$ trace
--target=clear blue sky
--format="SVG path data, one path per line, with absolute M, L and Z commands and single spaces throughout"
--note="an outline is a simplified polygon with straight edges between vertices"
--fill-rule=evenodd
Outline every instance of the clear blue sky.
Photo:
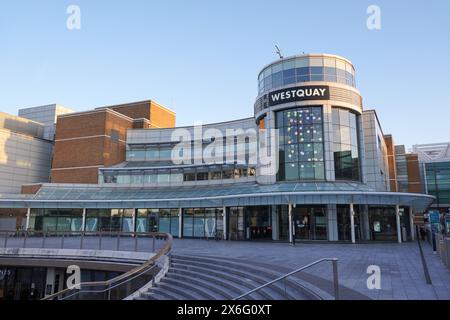
M 191 125 L 195 121 L 214 122 L 251 116 L 257 91 L 257 74 L 263 66 L 275 59 L 274 44 L 278 44 L 286 56 L 306 52 L 339 54 L 352 60 L 357 70 L 357 85 L 363 96 L 366 108 L 376 108 L 385 133 L 392 133 L 398 144 L 407 144 L 450 141 L 450 0 L 407 1 L 350 0 L 332 1 L 256 1 L 251 0 L 195 1 L 161 1 L 45 0 L 35 1 L 1 0 L 0 8 L 0 110 L 15 114 L 18 108 L 53 103 L 59 103 L 79 111 L 101 106 L 147 99 L 154 99 L 177 112 L 177 125 Z M 381 7 L 382 30 L 372 32 L 366 28 L 366 9 L 371 3 Z M 69 31 L 66 27 L 66 9 L 72 3 L 81 7 L 81 31 Z

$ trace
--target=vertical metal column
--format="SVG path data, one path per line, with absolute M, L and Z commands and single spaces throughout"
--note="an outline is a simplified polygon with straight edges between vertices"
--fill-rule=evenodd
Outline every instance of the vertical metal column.
M 402 243 L 401 233 L 400 210 L 399 205 L 396 205 L 395 208 L 396 213 L 396 217 L 397 231 L 398 243 Z
M 83 233 L 86 229 L 86 208 L 83 208 L 82 219 L 82 225 L 81 230 Z
M 182 208 L 179 208 L 179 228 L 178 232 L 179 238 L 182 238 L 183 222 L 182 212 Z
M 133 234 L 136 230 L 136 222 L 137 210 L 135 207 L 133 210 L 132 219 L 131 231 Z
M 416 236 L 415 233 L 414 220 L 414 212 L 412 206 L 410 206 L 409 209 L 410 223 L 410 227 L 411 237 L 412 241 L 414 241 Z
M 351 233 L 351 240 L 354 245 L 356 242 L 355 231 L 354 214 L 354 204 L 352 203 L 350 203 L 350 215 Z
M 224 205 L 223 210 L 223 239 L 226 240 L 227 240 L 228 229 L 227 222 L 227 215 L 226 208 Z
M 292 221 L 292 205 L 290 202 L 288 205 L 288 211 L 289 229 L 288 227 L 289 235 L 289 242 L 292 243 L 293 243 L 293 238 Z
M 27 208 L 26 221 L 25 231 L 26 230 L 28 230 L 30 226 L 29 227 L 30 221 L 31 208 Z

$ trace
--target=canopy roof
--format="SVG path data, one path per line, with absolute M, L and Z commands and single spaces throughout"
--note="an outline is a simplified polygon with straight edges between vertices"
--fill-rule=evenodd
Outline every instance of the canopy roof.
M 159 188 L 137 187 L 109 187 L 94 185 L 60 185 L 44 184 L 36 195 L 5 195 L 0 197 L 0 208 L 6 208 L 165 208 L 214 207 L 233 206 L 276 205 L 292 203 L 297 204 L 343 204 L 392 205 L 411 206 L 418 212 L 424 211 L 434 201 L 434 197 L 422 194 L 387 192 L 376 192 L 364 184 L 348 182 L 306 182 L 304 183 L 279 183 L 271 185 L 262 185 L 254 183 L 245 183 L 226 185 L 215 185 L 188 187 L 169 187 Z

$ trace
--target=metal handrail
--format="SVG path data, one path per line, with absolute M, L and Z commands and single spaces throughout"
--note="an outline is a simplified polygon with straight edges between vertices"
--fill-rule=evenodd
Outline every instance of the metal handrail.
M 8 238 L 23 238 L 23 248 L 27 248 L 27 239 L 36 236 L 42 238 L 41 248 L 45 248 L 47 238 L 51 238 L 53 236 L 56 238 L 61 238 L 61 249 L 64 249 L 65 238 L 76 237 L 80 237 L 80 242 L 78 246 L 80 249 L 84 249 L 84 239 L 87 237 L 98 237 L 99 241 L 98 246 L 100 251 L 102 244 L 102 237 L 117 237 L 117 242 L 116 247 L 119 251 L 120 241 L 121 238 L 131 237 L 135 237 L 134 251 L 138 251 L 138 238 L 153 237 L 152 251 L 155 251 L 155 242 L 156 238 L 154 232 L 136 232 L 128 231 L 124 232 L 120 231 L 61 231 L 53 230 L 49 231 L 21 230 L 0 230 L 0 239 L 4 237 L 3 245 L 6 249 L 8 242 Z
M 172 247 L 173 239 L 172 235 L 168 233 L 149 233 L 156 237 L 163 237 L 167 240 L 163 247 L 159 250 L 157 254 L 153 256 L 147 261 L 143 264 L 131 270 L 112 279 L 104 281 L 90 282 L 85 282 L 79 284 L 80 289 L 72 288 L 67 288 L 63 290 L 48 296 L 41 300 L 51 300 L 60 296 L 73 290 L 80 290 L 76 293 L 82 293 L 82 286 L 108 286 L 107 290 L 111 290 L 116 283 L 126 278 L 131 277 L 131 279 L 127 279 L 124 283 L 130 281 L 136 276 L 140 275 L 149 270 L 144 270 L 150 266 L 153 268 L 156 262 L 161 256 L 166 255 L 170 252 Z
M 156 265 L 152 265 L 149 269 L 131 277 L 131 278 L 115 284 L 116 285 L 109 286 L 106 288 L 102 290 L 80 290 L 62 298 L 61 300 L 65 300 L 77 294 L 82 293 L 103 293 L 109 291 L 126 283 L 130 281 L 135 279 L 144 273 L 153 269 L 157 266 Z
M 319 260 L 318 260 L 311 263 L 279 277 L 267 283 L 249 291 L 239 296 L 234 298 L 233 300 L 238 300 L 271 285 L 297 273 L 320 263 L 327 261 L 331 261 L 333 266 L 333 276 L 334 290 L 335 300 L 339 300 L 339 290 L 338 273 L 337 266 L 338 258 L 324 258 Z

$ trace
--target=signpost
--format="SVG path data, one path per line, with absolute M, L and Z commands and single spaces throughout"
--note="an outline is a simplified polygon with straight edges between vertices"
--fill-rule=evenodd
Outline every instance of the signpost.
M 430 211 L 429 214 L 429 220 L 432 237 L 432 242 L 433 252 L 436 252 L 436 239 L 435 234 L 440 232 L 440 226 L 441 228 L 440 221 L 440 215 L 439 211 Z

